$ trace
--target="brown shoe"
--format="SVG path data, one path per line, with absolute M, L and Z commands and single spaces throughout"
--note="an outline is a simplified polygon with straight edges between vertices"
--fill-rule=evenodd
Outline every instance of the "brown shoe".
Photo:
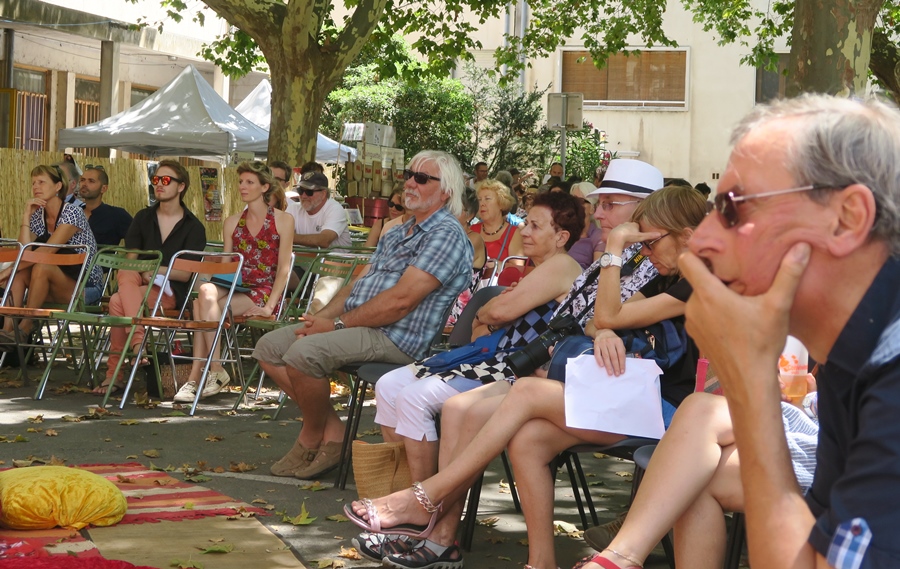
M 584 532 L 583 537 L 586 543 L 597 551 L 602 551 L 608 547 L 616 536 L 621 528 L 627 515 L 627 510 L 617 515 L 616 519 L 605 524 L 589 528 Z
M 271 466 L 270 471 L 272 475 L 279 476 L 292 477 L 297 469 L 307 468 L 316 457 L 319 449 L 308 449 L 296 441 L 291 450 L 283 457 Z
M 342 442 L 327 442 L 320 447 L 314 459 L 307 467 L 293 470 L 293 476 L 300 479 L 309 480 L 319 476 L 335 468 L 340 464 Z

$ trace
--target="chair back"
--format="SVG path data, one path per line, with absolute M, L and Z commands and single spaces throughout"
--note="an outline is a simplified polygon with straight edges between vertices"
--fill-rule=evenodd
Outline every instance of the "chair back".
M 493 270 L 486 286 L 496 286 L 500 275 L 507 267 L 515 265 L 518 266 L 522 266 L 526 264 L 528 260 L 528 257 L 522 256 L 509 256 L 497 262 L 495 261 Z
M 474 293 L 465 307 L 459 316 L 448 338 L 448 344 L 451 346 L 461 346 L 471 342 L 472 328 L 476 313 L 489 301 L 499 295 L 507 287 L 495 286 L 489 286 L 480 289 Z
M 190 283 L 193 290 L 200 275 L 231 275 L 225 306 L 229 306 L 235 290 L 243 263 L 243 257 L 238 253 L 232 253 L 184 250 L 174 254 L 165 273 L 161 289 L 164 291 L 172 278 L 173 271 L 179 271 L 191 273 Z M 151 310 L 151 317 L 161 317 L 162 301 L 166 293 L 158 294 L 155 303 Z M 190 302 L 190 295 L 186 295 L 185 302 L 179 309 L 179 317 L 183 317 L 185 310 Z M 228 311 L 223 311 L 222 323 L 223 322 Z
M 63 267 L 68 266 L 80 266 L 75 288 L 67 306 L 67 310 L 72 311 L 78 298 L 83 297 L 82 292 L 88 275 L 86 259 L 89 253 L 89 245 L 63 244 L 51 244 L 36 242 L 27 244 L 19 249 L 18 255 L 13 264 L 9 282 L 14 280 L 22 262 Z M 12 287 L 7 286 L 0 305 L 7 306 L 10 299 L 9 295 Z

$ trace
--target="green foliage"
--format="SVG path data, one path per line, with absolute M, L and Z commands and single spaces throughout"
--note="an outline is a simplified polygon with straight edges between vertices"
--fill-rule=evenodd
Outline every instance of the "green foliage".
M 251 71 L 268 71 L 265 58 L 256 45 L 255 41 L 247 34 L 239 29 L 232 27 L 227 34 L 219 36 L 210 44 L 204 44 L 199 55 L 205 59 L 214 63 L 221 68 L 224 74 L 234 79 L 242 77 Z
M 591 123 L 584 121 L 583 130 L 567 132 L 566 159 L 565 169 L 567 176 L 578 176 L 587 181 L 593 181 L 595 169 L 605 162 L 607 166 L 611 155 L 606 148 L 607 139 L 605 132 L 595 129 Z M 558 153 L 554 156 L 554 161 L 559 161 L 560 157 Z M 559 135 L 555 133 L 558 142 Z

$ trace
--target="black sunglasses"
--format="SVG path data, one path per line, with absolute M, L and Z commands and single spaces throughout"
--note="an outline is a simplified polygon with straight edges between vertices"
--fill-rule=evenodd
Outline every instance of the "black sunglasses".
M 422 185 L 426 184 L 430 180 L 440 181 L 440 178 L 433 176 L 423 172 L 418 172 L 407 169 L 403 171 L 404 180 L 408 180 L 411 178 L 413 178 L 417 184 Z
M 151 177 L 151 182 L 153 186 L 159 185 L 168 186 L 171 182 L 175 182 L 182 183 L 183 180 L 176 178 L 172 176 L 164 175 L 166 176 L 155 176 Z
M 714 208 L 721 217 L 726 227 L 730 228 L 734 227 L 740 223 L 737 204 L 743 202 L 757 199 L 777 196 L 800 192 L 829 189 L 836 189 L 832 186 L 816 184 L 805 186 L 755 194 L 737 195 L 732 191 L 716 195 L 713 200 Z
M 405 208 L 404 205 L 395 203 L 396 202 L 389 201 L 388 203 L 389 207 L 390 207 L 398 211 L 404 211 Z
M 315 193 L 320 192 L 326 190 L 324 188 L 310 189 L 304 189 L 298 188 L 298 193 L 306 195 L 307 197 L 311 197 L 315 195 Z

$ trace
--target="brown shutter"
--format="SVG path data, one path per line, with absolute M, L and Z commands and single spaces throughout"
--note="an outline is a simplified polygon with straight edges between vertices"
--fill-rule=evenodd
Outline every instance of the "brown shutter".
M 615 54 L 610 57 L 605 68 L 597 70 L 587 51 L 563 51 L 562 87 L 564 92 L 582 92 L 585 100 L 614 105 L 629 105 L 629 101 L 651 103 L 655 101 L 672 101 L 676 103 L 660 103 L 665 106 L 683 106 L 685 94 L 686 51 L 641 51 L 634 55 Z

